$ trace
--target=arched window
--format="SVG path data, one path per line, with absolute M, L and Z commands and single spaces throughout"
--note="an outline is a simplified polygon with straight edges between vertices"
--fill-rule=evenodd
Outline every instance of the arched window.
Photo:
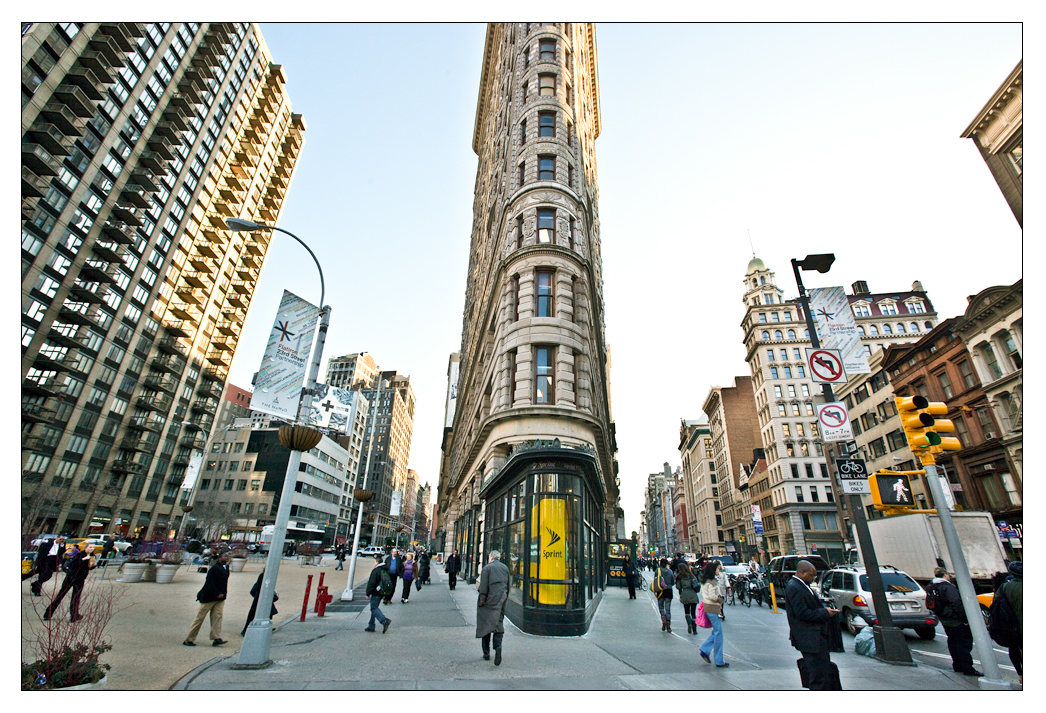
M 925 329 L 928 330 L 932 330 L 933 326 L 932 322 L 928 321 L 927 320 L 924 324 Z
M 913 323 L 910 323 L 911 330 L 913 333 L 917 333 L 920 331 L 919 328 L 918 324 L 915 322 L 911 322 Z
M 796 338 L 794 329 L 790 329 L 787 331 L 788 339 L 794 339 Z
M 779 330 L 775 330 L 774 334 L 776 340 L 780 340 L 784 337 L 782 337 L 782 332 Z
M 884 324 L 883 327 L 883 334 L 885 335 L 889 335 L 893 333 L 890 324 Z
M 809 339 L 810 338 L 809 329 L 804 329 L 804 332 L 805 338 Z
M 763 342 L 764 341 L 769 341 L 770 339 L 770 335 L 768 331 L 763 331 L 761 334 Z
M 857 329 L 859 336 L 863 337 L 867 335 L 866 334 L 863 326 L 859 325 L 858 324 Z
M 879 333 L 876 325 L 872 324 L 873 325 L 869 325 L 869 332 L 871 336 L 878 336 Z
M 765 277 L 760 277 L 760 284 L 764 284 L 765 286 Z
M 905 326 L 903 323 L 897 323 L 897 331 L 900 335 L 906 333 Z

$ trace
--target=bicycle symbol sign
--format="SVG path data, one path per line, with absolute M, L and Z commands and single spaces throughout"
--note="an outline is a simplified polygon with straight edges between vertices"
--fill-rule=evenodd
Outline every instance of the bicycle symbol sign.
M 855 479 L 868 477 L 865 461 L 858 459 L 837 459 L 836 462 L 838 472 L 840 478 L 850 478 Z
M 853 436 L 846 407 L 842 402 L 830 402 L 818 406 L 818 419 L 822 433 L 822 441 L 827 442 L 839 442 L 852 440 Z

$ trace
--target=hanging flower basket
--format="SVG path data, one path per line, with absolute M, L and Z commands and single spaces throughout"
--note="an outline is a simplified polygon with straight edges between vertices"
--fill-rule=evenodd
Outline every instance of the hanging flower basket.
M 322 438 L 322 434 L 317 430 L 306 426 L 294 425 L 287 425 L 279 427 L 278 436 L 281 444 L 290 449 L 304 452 L 310 450 L 316 446 Z
M 355 500 L 362 502 L 367 502 L 373 498 L 374 493 L 373 491 L 360 488 L 355 488 L 353 492 L 353 496 Z

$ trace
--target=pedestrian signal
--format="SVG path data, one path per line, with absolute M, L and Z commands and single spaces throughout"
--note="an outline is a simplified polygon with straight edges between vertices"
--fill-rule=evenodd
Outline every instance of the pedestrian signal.
M 918 508 L 911 490 L 911 485 L 908 475 L 904 473 L 892 473 L 887 470 L 870 476 L 868 479 L 874 505 L 879 509 L 885 507 Z

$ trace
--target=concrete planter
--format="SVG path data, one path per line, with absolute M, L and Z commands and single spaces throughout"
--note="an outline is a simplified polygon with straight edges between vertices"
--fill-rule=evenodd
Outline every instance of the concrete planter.
M 123 581 L 126 583 L 135 583 L 141 581 L 148 567 L 148 563 L 127 562 L 122 565 L 123 575 Z
M 107 675 L 98 681 L 93 683 L 82 684 L 74 686 L 57 689 L 54 690 L 64 691 L 97 690 L 103 689 L 107 681 Z
M 155 581 L 158 583 L 170 583 L 173 579 L 180 566 L 177 564 L 161 564 L 156 566 L 155 571 Z
M 158 565 L 162 564 L 162 560 L 156 559 L 149 559 L 146 569 L 141 581 L 152 582 L 156 582 L 156 570 Z
M 246 563 L 246 558 L 232 558 L 230 561 L 230 572 L 239 572 L 243 571 Z

